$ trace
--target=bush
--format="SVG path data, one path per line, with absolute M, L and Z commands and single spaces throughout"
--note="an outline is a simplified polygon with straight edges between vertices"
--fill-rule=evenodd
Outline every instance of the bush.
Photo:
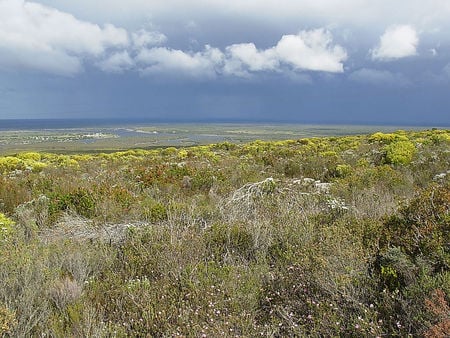
M 432 186 L 421 192 L 406 206 L 400 209 L 399 215 L 393 216 L 386 221 L 380 241 L 380 248 L 375 266 L 375 271 L 379 278 L 379 286 L 382 292 L 378 294 L 381 307 L 380 314 L 391 332 L 398 331 L 399 327 L 395 322 L 401 322 L 403 327 L 408 329 L 411 334 L 421 336 L 426 332 L 434 332 L 441 329 L 445 321 L 432 326 L 429 319 L 433 317 L 430 303 L 434 290 L 441 289 L 448 294 L 450 290 L 449 278 L 450 256 L 448 224 L 450 224 L 450 191 L 448 186 Z
M 0 335 L 3 336 L 10 334 L 16 324 L 16 314 L 5 306 L 1 304 L 0 305 Z
M 407 136 L 396 133 L 385 133 L 377 132 L 370 136 L 369 139 L 370 142 L 378 142 L 384 144 L 390 144 L 394 142 L 403 141 L 407 141 L 408 137 Z
M 5 157 L 0 157 L 0 173 L 6 173 L 15 170 L 21 170 L 25 169 L 25 166 L 23 161 L 16 157 L 9 156 Z
M 381 242 L 384 248 L 395 246 L 400 248 L 409 256 L 415 258 L 419 256 L 425 257 L 431 261 L 437 270 L 447 269 L 450 268 L 450 249 L 447 244 L 450 243 L 450 234 L 447 227 L 450 223 L 450 185 L 444 186 L 432 186 L 422 192 L 406 206 L 401 209 L 398 216 L 392 216 L 386 223 L 383 237 Z
M 50 200 L 49 207 L 49 212 L 50 216 L 56 216 L 62 211 L 67 211 L 71 210 L 74 211 L 80 215 L 89 218 L 93 217 L 95 214 L 95 207 L 96 203 L 94 199 L 93 194 L 89 191 L 83 188 L 79 188 L 74 191 L 66 194 L 62 193 L 51 193 L 49 196 Z
M 0 242 L 8 239 L 9 236 L 13 233 L 15 224 L 11 219 L 7 218 L 4 214 L 0 213 Z
M 151 198 L 146 198 L 141 204 L 142 212 L 145 219 L 149 222 L 155 222 L 162 221 L 167 219 L 167 210 L 164 204 L 158 202 Z
M 204 234 L 206 245 L 212 259 L 217 262 L 222 262 L 228 258 L 234 258 L 247 260 L 256 258 L 254 256 L 255 249 L 254 246 L 254 241 L 252 235 L 246 230 L 245 225 L 237 224 L 230 226 L 226 224 L 215 224 Z
M 399 141 L 390 144 L 385 147 L 386 155 L 386 161 L 388 164 L 401 165 L 405 165 L 410 164 L 413 158 L 416 153 L 416 149 L 414 144 L 410 141 Z

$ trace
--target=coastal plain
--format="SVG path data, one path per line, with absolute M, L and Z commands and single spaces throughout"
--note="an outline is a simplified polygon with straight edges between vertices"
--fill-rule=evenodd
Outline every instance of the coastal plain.
M 8 155 L 25 151 L 43 151 L 59 153 L 73 153 L 110 152 L 131 149 L 152 149 L 162 147 L 185 147 L 222 142 L 243 143 L 258 140 L 284 140 L 310 137 L 370 134 L 378 131 L 391 132 L 399 129 L 412 130 L 424 129 L 425 127 L 397 126 L 339 125 L 276 124 L 236 124 L 232 123 L 210 124 L 189 124 L 151 124 L 121 125 L 57 128 L 46 128 L 44 124 L 41 129 L 28 129 L 2 130 L 0 124 L 0 155 Z

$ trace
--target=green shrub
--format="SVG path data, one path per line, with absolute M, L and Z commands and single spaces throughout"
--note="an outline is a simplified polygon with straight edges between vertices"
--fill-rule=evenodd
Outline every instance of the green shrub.
M 191 182 L 191 186 L 193 190 L 209 191 L 212 187 L 214 183 L 217 179 L 217 173 L 216 173 L 209 169 L 198 169 L 192 178 Z
M 222 262 L 227 256 L 235 257 L 247 260 L 254 258 L 255 249 L 254 246 L 254 241 L 252 235 L 245 229 L 245 225 L 237 224 L 230 226 L 226 224 L 222 224 L 214 224 L 205 234 L 205 242 L 212 259 L 218 262 Z
M 147 221 L 151 222 L 155 222 L 162 221 L 167 219 L 167 210 L 164 204 L 158 202 L 151 198 L 146 198 L 141 204 L 142 211 L 144 216 Z
M 0 304 L 0 334 L 1 336 L 5 336 L 11 333 L 13 329 L 16 324 L 16 315 L 14 311 L 12 311 L 4 305 Z
M 58 212 L 71 210 L 76 212 L 80 215 L 88 218 L 92 218 L 95 214 L 95 210 L 96 202 L 92 193 L 92 192 L 82 188 L 79 188 L 74 191 L 66 194 L 62 193 L 51 193 L 49 196 L 50 200 L 49 205 L 49 212 L 50 216 L 57 216 Z
M 352 167 L 349 165 L 344 164 L 340 164 L 338 165 L 337 165 L 335 170 L 336 170 L 337 177 L 344 177 L 349 176 L 352 172 Z
M 16 170 L 21 170 L 25 169 L 25 166 L 23 161 L 16 157 L 9 156 L 5 157 L 0 157 L 0 173 L 3 173 L 12 171 L 18 169 Z
M 450 239 L 448 229 L 449 219 L 450 192 L 448 184 L 447 186 L 432 186 L 423 191 L 406 206 L 400 209 L 399 215 L 391 216 L 385 223 L 385 227 L 380 240 L 380 247 L 375 264 L 375 271 L 379 278 L 379 286 L 382 292 L 378 293 L 380 308 L 380 316 L 390 332 L 400 332 L 397 322 L 401 322 L 402 327 L 407 327 L 410 334 L 419 336 L 423 336 L 426 331 L 432 329 L 430 321 L 433 316 L 432 311 L 425 304 L 432 297 L 432 293 L 438 289 L 450 292 L 449 274 L 450 260 L 450 251 L 448 245 Z
M 424 256 L 431 260 L 437 269 L 448 269 L 450 266 L 450 249 L 447 244 L 450 243 L 450 234 L 447 227 L 450 223 L 450 187 L 448 184 L 444 186 L 432 186 L 422 192 L 406 206 L 401 209 L 398 216 L 392 216 L 386 223 L 382 243 L 384 247 L 396 246 L 402 248 L 403 251 L 411 257 Z
M 0 213 L 0 242 L 8 239 L 9 236 L 13 233 L 15 224 L 12 220 L 7 217 L 2 213 Z
M 410 141 L 400 141 L 389 144 L 385 147 L 386 155 L 386 162 L 390 164 L 399 165 L 406 165 L 410 163 L 416 153 L 416 149 L 414 144 Z
M 390 144 L 393 142 L 403 141 L 407 141 L 408 137 L 407 136 L 396 133 L 384 133 L 378 132 L 373 134 L 369 137 L 369 141 L 372 142 L 378 142 L 384 144 Z
M 37 162 L 41 161 L 41 155 L 40 153 L 32 152 L 28 152 L 26 153 L 20 153 L 16 156 L 19 158 L 25 160 L 31 160 Z

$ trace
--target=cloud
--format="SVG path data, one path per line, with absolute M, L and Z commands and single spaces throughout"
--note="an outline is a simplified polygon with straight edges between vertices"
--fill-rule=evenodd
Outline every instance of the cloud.
M 331 34 L 328 30 L 322 29 L 303 31 L 296 35 L 284 35 L 274 47 L 264 50 L 258 50 L 253 43 L 239 44 L 232 45 L 226 48 L 227 55 L 228 57 L 224 69 L 224 73 L 242 76 L 247 76 L 250 72 L 273 71 L 282 72 L 285 65 L 295 71 L 318 71 L 336 73 L 343 72 L 343 63 L 347 58 L 347 54 L 344 48 L 338 45 L 332 45 L 333 40 Z
M 254 43 L 243 43 L 231 45 L 226 48 L 227 59 L 223 69 L 225 74 L 230 75 L 235 75 L 243 77 L 249 77 L 249 71 L 253 72 L 266 71 L 275 71 L 279 66 L 279 61 L 274 48 L 261 51 L 257 49 Z
M 90 62 L 106 72 L 119 73 L 128 70 L 134 70 L 145 74 L 164 73 L 187 76 L 212 78 L 218 75 L 247 77 L 254 73 L 267 72 L 299 72 L 304 71 L 343 72 L 343 62 L 348 58 L 345 49 L 338 45 L 334 45 L 331 32 L 324 29 L 306 30 L 294 35 L 285 35 L 271 48 L 260 50 L 252 43 L 233 44 L 221 50 L 207 45 L 200 51 L 185 51 L 162 46 L 167 40 L 166 36 L 159 32 L 141 29 L 129 34 L 126 30 L 107 24 L 102 27 L 95 24 L 77 19 L 73 15 L 33 2 L 18 0 L 0 0 L 0 67 L 36 70 L 61 75 L 73 75 L 82 71 L 85 63 Z
M 379 70 L 367 68 L 363 68 L 354 72 L 349 75 L 349 79 L 352 81 L 364 84 L 374 85 L 378 86 L 382 86 L 405 87 L 411 85 L 411 82 L 402 74 L 398 73 L 394 73 L 384 70 Z
M 414 28 L 408 25 L 398 25 L 389 27 L 381 37 L 378 46 L 371 52 L 373 60 L 387 61 L 406 57 L 416 55 L 419 38 Z
M 210 78 L 215 77 L 217 73 L 217 69 L 223 61 L 223 53 L 218 49 L 206 45 L 203 51 L 194 53 L 192 52 L 185 52 L 181 50 L 176 50 L 165 47 L 160 47 L 148 49 L 144 49 L 137 55 L 136 60 L 141 65 L 143 74 L 148 75 L 159 73 L 166 73 L 175 76 L 190 76 L 199 78 L 204 77 Z
M 159 32 L 153 31 L 148 31 L 144 29 L 141 29 L 131 34 L 134 47 L 138 49 L 142 49 L 142 48 L 154 46 L 163 44 L 167 41 L 167 37 L 163 34 Z
M 296 35 L 284 35 L 275 47 L 276 53 L 279 57 L 280 61 L 289 64 L 297 70 L 302 70 L 319 71 L 336 73 L 343 72 L 343 63 L 347 58 L 347 54 L 344 48 L 338 45 L 332 46 L 332 35 L 328 30 L 322 29 L 314 29 L 316 30 L 303 31 Z
M 347 57 L 345 49 L 338 45 L 333 45 L 331 33 L 323 28 L 309 31 L 303 31 L 296 35 L 284 35 L 275 46 L 264 50 L 258 50 L 254 43 L 248 43 L 234 44 L 226 47 L 224 52 L 217 48 L 206 45 L 203 51 L 197 52 L 190 52 L 164 47 L 144 48 L 136 55 L 136 60 L 142 69 L 142 73 L 148 75 L 156 73 L 168 73 L 188 76 L 213 78 L 219 75 L 249 77 L 254 73 L 267 72 L 318 71 L 335 73 L 343 72 L 343 62 Z
M 98 67 L 105 72 L 116 73 L 121 73 L 125 71 L 133 68 L 135 64 L 133 60 L 127 51 L 121 51 L 123 52 L 118 52 L 111 55 L 104 60 L 97 63 Z
M 108 24 L 103 27 L 87 22 L 78 20 L 74 16 L 37 3 L 18 0 L 1 0 L 0 5 L 0 66 L 5 67 L 24 68 L 64 75 L 72 75 L 82 70 L 82 62 L 84 58 L 101 56 L 108 48 L 125 47 L 128 43 L 128 35 L 125 30 Z

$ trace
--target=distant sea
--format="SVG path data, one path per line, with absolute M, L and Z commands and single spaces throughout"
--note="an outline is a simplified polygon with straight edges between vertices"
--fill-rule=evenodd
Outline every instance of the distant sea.
M 174 125 L 192 124 L 205 126 L 209 124 L 214 125 L 226 124 L 229 125 L 248 125 L 261 126 L 259 125 L 274 126 L 279 125 L 286 126 L 290 125 L 299 127 L 303 126 L 307 127 L 314 126 L 319 129 L 321 126 L 325 128 L 331 126 L 335 129 L 340 127 L 338 123 L 312 123 L 265 121 L 258 122 L 252 121 L 231 121 L 225 120 L 203 121 L 173 121 L 134 119 L 0 119 L 0 131 L 26 131 L 51 130 L 89 128 L 121 128 L 129 126 Z M 352 129 L 352 125 L 356 129 L 367 128 L 368 130 L 376 128 L 389 130 L 396 129 L 423 129 L 435 127 L 446 127 L 441 125 L 435 126 L 430 125 L 426 126 L 413 125 L 413 126 L 394 124 L 357 124 L 351 125 L 345 124 L 342 128 Z

